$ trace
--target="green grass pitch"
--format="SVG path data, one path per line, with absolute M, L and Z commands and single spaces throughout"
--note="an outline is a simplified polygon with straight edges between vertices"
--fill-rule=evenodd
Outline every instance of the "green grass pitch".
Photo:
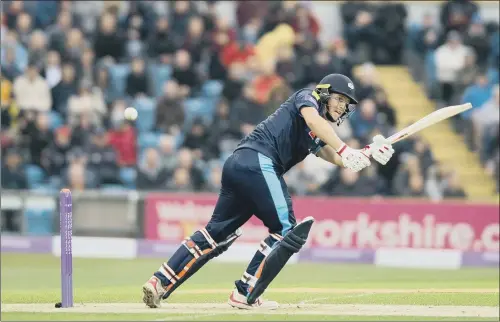
M 161 260 L 153 259 L 118 260 L 73 258 L 73 277 L 75 309 L 55 309 L 54 304 L 60 300 L 60 262 L 58 258 L 46 255 L 1 254 L 1 295 L 2 309 L 1 320 L 139 320 L 157 321 L 180 320 L 193 321 L 226 320 L 230 321 L 301 320 L 331 321 L 335 320 L 372 321 L 405 320 L 411 321 L 440 320 L 446 321 L 483 320 L 498 321 L 499 279 L 498 269 L 424 270 L 384 268 L 367 265 L 289 264 L 271 285 L 264 297 L 280 302 L 283 306 L 275 311 L 244 311 L 232 309 L 225 304 L 236 280 L 241 276 L 246 264 L 226 264 L 214 262 L 208 264 L 174 293 L 163 307 L 157 310 L 146 309 L 141 301 L 142 297 L 141 286 L 161 264 Z

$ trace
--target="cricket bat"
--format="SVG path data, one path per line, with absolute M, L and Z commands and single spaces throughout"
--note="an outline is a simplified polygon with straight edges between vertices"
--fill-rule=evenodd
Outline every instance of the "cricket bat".
M 444 120 L 452 117 L 463 112 L 468 110 L 472 108 L 472 103 L 466 103 L 464 104 L 445 107 L 435 111 L 422 118 L 416 122 L 399 131 L 388 138 L 392 145 L 393 144 L 406 138 L 424 129 Z

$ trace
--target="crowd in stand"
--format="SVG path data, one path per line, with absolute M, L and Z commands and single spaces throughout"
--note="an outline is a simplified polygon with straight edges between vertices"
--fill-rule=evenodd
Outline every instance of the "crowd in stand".
M 469 102 L 473 104 L 473 109 L 461 114 L 454 121 L 456 131 L 462 135 L 471 151 L 477 153 L 486 170 L 498 184 L 499 178 L 499 126 L 500 106 L 499 83 L 500 39 L 498 22 L 483 20 L 475 3 L 471 1 L 449 1 L 442 5 L 440 16 L 436 18 L 429 14 L 424 16 L 420 25 L 413 28 L 409 35 L 411 51 L 419 58 L 417 65 L 425 65 L 426 74 L 422 79 L 428 87 L 429 96 L 437 100 L 440 106 L 454 105 Z M 414 68 L 422 70 L 422 66 L 414 66 Z M 499 188 L 497 184 L 497 193 Z
M 344 34 L 326 43 L 319 42 L 321 24 L 306 2 L 240 1 L 236 4 L 236 22 L 232 25 L 216 11 L 217 1 L 188 2 L 118 1 L 47 1 L 2 1 L 1 36 L 2 188 L 7 189 L 25 189 L 56 191 L 64 185 L 74 190 L 97 189 L 125 189 L 179 191 L 219 191 L 223 161 L 245 135 L 270 114 L 293 92 L 303 87 L 311 86 L 328 73 L 342 73 L 354 78 L 360 103 L 352 117 L 339 128 L 339 135 L 353 147 L 363 147 L 377 133 L 388 135 L 394 131 L 397 116 L 378 80 L 374 64 L 400 64 L 406 40 L 405 26 L 406 8 L 399 4 L 370 5 L 349 2 L 341 6 Z M 308 157 L 285 176 L 291 192 L 298 195 L 372 196 L 401 196 L 439 199 L 445 197 L 466 198 L 456 175 L 435 162 L 427 142 L 417 136 L 399 145 L 395 156 L 386 167 L 371 166 L 359 174 L 340 169 L 313 156 Z M 498 86 L 494 97 L 483 100 L 485 105 L 472 114 L 474 127 L 480 135 L 475 137 L 488 168 L 498 171 L 498 132 L 490 133 L 491 118 L 479 112 L 498 107 Z M 435 27 L 424 25 L 416 45 L 420 53 L 437 47 L 438 42 L 430 46 L 428 33 Z M 498 42 L 496 47 L 478 51 L 475 57 L 498 63 Z M 123 112 L 127 106 L 135 106 L 140 114 L 135 122 L 125 120 Z M 470 80 L 477 78 L 470 70 L 465 62 L 459 70 Z M 460 31 L 473 37 L 479 34 L 474 24 Z M 445 39 L 456 42 L 457 36 L 452 30 Z M 457 82 L 454 86 L 471 86 Z

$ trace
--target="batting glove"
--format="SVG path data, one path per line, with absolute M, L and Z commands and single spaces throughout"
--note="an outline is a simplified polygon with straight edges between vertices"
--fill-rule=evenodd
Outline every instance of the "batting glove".
M 381 135 L 376 135 L 373 139 L 373 143 L 364 148 L 367 149 L 369 154 L 379 163 L 383 165 L 387 164 L 387 163 L 391 158 L 394 153 L 394 150 L 389 140 L 385 138 Z
M 341 156 L 344 167 L 356 172 L 360 171 L 371 164 L 369 157 L 361 150 L 356 150 L 349 147 L 344 143 L 339 149 L 337 153 Z

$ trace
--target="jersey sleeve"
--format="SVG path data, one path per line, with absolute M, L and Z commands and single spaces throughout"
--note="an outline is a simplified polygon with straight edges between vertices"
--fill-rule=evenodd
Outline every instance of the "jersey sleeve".
M 311 90 L 304 90 L 298 93 L 297 94 L 295 100 L 295 106 L 299 112 L 300 115 L 303 116 L 300 113 L 301 109 L 305 107 L 312 107 L 319 111 L 320 108 L 318 102 L 314 97 Z

